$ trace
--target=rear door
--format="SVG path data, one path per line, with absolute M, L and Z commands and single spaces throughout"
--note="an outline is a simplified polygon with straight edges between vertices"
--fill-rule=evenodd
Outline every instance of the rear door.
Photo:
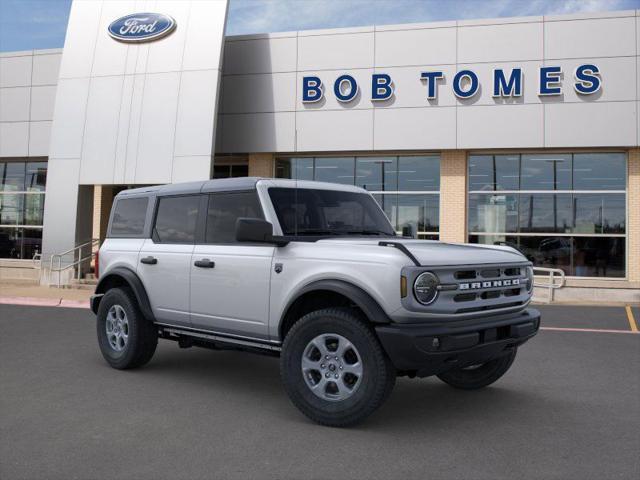
M 202 195 L 182 195 L 158 197 L 151 239 L 146 239 L 138 256 L 138 273 L 146 289 L 153 312 L 158 322 L 184 326 L 190 326 L 189 304 L 190 266 L 195 243 L 198 214 Z
M 192 255 L 191 268 L 191 319 L 193 327 L 224 333 L 266 339 L 268 338 L 269 287 L 272 260 L 275 247 L 270 245 L 241 243 L 235 241 L 235 228 L 236 220 L 241 217 L 256 218 L 264 218 L 256 190 L 244 192 L 230 192 L 209 194 L 204 237 L 204 243 L 196 245 Z

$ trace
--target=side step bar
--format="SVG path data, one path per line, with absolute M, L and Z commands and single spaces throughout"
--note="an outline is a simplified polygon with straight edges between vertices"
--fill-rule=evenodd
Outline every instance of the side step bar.
M 191 337 L 202 339 L 217 343 L 226 344 L 248 348 L 257 349 L 273 352 L 280 352 L 282 347 L 278 344 L 270 344 L 265 341 L 255 340 L 248 338 L 241 337 L 241 338 L 230 335 L 192 329 L 185 327 L 179 327 L 171 325 L 156 323 L 161 334 L 166 333 L 171 335 Z

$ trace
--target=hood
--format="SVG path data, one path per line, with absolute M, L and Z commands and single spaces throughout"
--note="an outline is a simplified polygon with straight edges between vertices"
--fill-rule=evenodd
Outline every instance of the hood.
M 381 241 L 389 241 L 403 244 L 414 255 L 421 265 L 428 266 L 438 266 L 480 264 L 510 263 L 527 262 L 526 257 L 512 247 L 484 245 L 447 243 L 436 241 L 407 239 L 400 237 L 396 238 L 381 238 L 371 239 L 353 238 L 349 239 L 339 238 L 326 239 L 318 241 L 323 243 L 327 242 L 354 245 L 376 246 Z

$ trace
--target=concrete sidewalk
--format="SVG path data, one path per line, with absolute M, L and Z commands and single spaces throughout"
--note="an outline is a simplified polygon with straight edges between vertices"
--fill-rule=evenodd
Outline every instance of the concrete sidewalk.
M 49 287 L 25 283 L 6 281 L 0 281 L 0 304 L 30 305 L 37 306 L 58 306 L 76 308 L 89 308 L 89 298 L 94 291 L 86 289 L 63 288 Z

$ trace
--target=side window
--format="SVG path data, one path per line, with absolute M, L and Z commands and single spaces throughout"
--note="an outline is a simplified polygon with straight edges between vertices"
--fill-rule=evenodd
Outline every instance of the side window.
M 130 237 L 133 236 L 139 236 L 143 234 L 148 202 L 148 197 L 139 198 L 121 199 L 116 202 L 111 228 L 110 235 L 115 237 L 122 236 Z
M 241 217 L 256 218 L 263 218 L 263 216 L 259 200 L 255 191 L 247 192 L 214 194 L 210 195 L 209 200 L 206 229 L 206 243 L 216 244 L 221 243 L 235 243 L 235 232 L 236 220 Z
M 183 243 L 187 244 L 195 242 L 195 236 L 200 198 L 199 194 L 190 196 L 160 197 L 158 206 L 155 225 L 153 235 L 155 241 L 163 243 Z

